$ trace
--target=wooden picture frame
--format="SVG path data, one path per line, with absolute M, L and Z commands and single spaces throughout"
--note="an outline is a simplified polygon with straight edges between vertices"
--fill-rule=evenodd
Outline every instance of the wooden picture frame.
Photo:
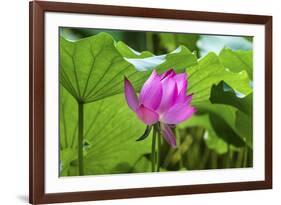
M 29 159 L 30 161 L 29 172 L 29 199 L 32 204 L 67 202 L 95 200 L 102 200 L 128 198 L 161 196 L 204 193 L 235 191 L 263 189 L 268 189 L 272 188 L 272 17 L 268 16 L 207 12 L 144 8 L 113 6 L 96 5 L 90 4 L 64 3 L 39 1 L 34 1 L 29 3 L 30 15 L 30 34 L 29 38 L 30 46 L 30 119 Z M 264 146 L 265 152 L 265 171 L 265 179 L 261 181 L 250 181 L 225 183 L 186 185 L 157 187 L 92 191 L 88 191 L 61 193 L 45 193 L 45 166 L 44 162 L 45 152 L 44 144 L 45 130 L 44 120 L 45 112 L 44 110 L 45 106 L 45 62 L 44 57 L 45 49 L 44 38 L 45 40 L 44 26 L 45 12 L 60 12 L 84 14 L 90 14 L 148 18 L 187 20 L 214 22 L 257 24 L 265 26 L 265 49 L 264 53 L 265 57 L 265 73 L 264 77 L 265 81 L 265 142 Z

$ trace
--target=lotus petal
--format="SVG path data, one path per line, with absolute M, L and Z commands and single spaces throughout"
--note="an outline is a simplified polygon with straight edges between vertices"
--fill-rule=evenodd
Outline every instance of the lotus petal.
M 136 111 L 139 106 L 139 101 L 135 91 L 132 85 L 128 79 L 126 77 L 125 80 L 124 87 L 125 93 L 125 97 L 128 105 L 135 113 Z
M 159 115 L 154 111 L 146 107 L 142 104 L 137 110 L 136 112 L 139 118 L 147 125 L 151 125 L 155 123 L 159 120 Z
M 172 131 L 170 127 L 166 124 L 161 123 L 161 132 L 163 136 L 167 143 L 173 147 L 174 149 L 176 146 L 176 139 L 173 132 Z
M 146 107 L 152 110 L 156 110 L 160 104 L 162 96 L 162 85 L 160 80 L 160 76 L 158 76 L 157 72 L 154 70 L 151 75 L 145 83 L 142 88 L 140 94 L 140 99 L 139 97 L 140 104 L 142 104 Z
M 196 109 L 195 108 L 190 106 L 185 103 L 178 103 L 180 104 L 176 104 L 167 111 L 169 112 L 164 113 L 164 114 L 161 118 L 161 122 L 168 124 L 177 124 L 186 120 L 192 116 L 196 111 Z

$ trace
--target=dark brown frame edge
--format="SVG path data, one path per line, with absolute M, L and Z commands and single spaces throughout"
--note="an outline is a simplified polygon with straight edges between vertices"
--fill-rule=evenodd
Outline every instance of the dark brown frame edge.
M 207 12 L 144 8 L 112 6 L 86 4 L 32 1 L 29 6 L 30 12 L 30 33 L 29 37 L 30 55 L 30 117 L 29 172 L 29 201 L 33 204 L 99 200 L 128 198 L 160 196 L 190 194 L 220 192 L 265 189 L 272 189 L 272 16 L 249 15 L 241 14 Z M 96 191 L 45 194 L 44 190 L 44 12 L 54 12 L 82 13 L 89 14 L 97 14 L 119 16 L 146 17 L 157 18 L 192 20 L 237 23 L 260 24 L 265 26 L 265 109 L 265 181 L 259 181 L 243 182 L 182 186 L 160 187 L 98 191 Z

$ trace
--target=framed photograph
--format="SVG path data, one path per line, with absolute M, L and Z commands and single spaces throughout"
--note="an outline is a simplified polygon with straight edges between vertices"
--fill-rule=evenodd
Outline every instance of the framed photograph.
M 272 185 L 272 16 L 267 16 L 160 9 L 33 1 L 30 5 L 30 203 L 36 204 L 143 197 L 263 189 L 270 189 Z

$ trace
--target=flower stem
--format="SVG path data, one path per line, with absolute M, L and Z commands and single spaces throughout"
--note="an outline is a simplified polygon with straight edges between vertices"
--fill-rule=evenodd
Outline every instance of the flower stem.
M 180 168 L 184 167 L 183 162 L 183 158 L 181 148 L 181 142 L 182 144 L 181 140 L 181 136 L 179 131 L 180 130 L 176 128 L 176 130 L 175 128 L 177 142 L 180 156 L 179 164 Z
M 226 168 L 230 168 L 231 157 L 229 156 L 231 156 L 230 151 L 230 144 L 227 144 L 227 151 L 225 161 L 225 166 Z
M 153 127 L 152 145 L 151 157 L 152 161 L 151 168 L 152 170 L 150 171 L 155 172 L 155 165 L 156 149 L 156 137 L 157 131 L 155 125 Z
M 243 167 L 247 167 L 248 151 L 247 146 L 245 146 L 244 151 L 244 156 L 243 163 Z
M 146 49 L 151 52 L 155 51 L 154 50 L 153 39 L 153 33 L 151 32 L 146 32 Z
M 84 175 L 84 171 L 83 154 L 83 138 L 84 120 L 84 104 L 80 102 L 78 102 L 78 172 L 79 176 L 80 176 Z
M 160 162 L 161 152 L 161 135 L 158 125 L 156 125 L 157 129 L 157 133 L 158 139 L 157 137 L 158 147 L 158 151 L 157 166 L 157 172 L 160 172 L 160 166 L 161 160 Z

